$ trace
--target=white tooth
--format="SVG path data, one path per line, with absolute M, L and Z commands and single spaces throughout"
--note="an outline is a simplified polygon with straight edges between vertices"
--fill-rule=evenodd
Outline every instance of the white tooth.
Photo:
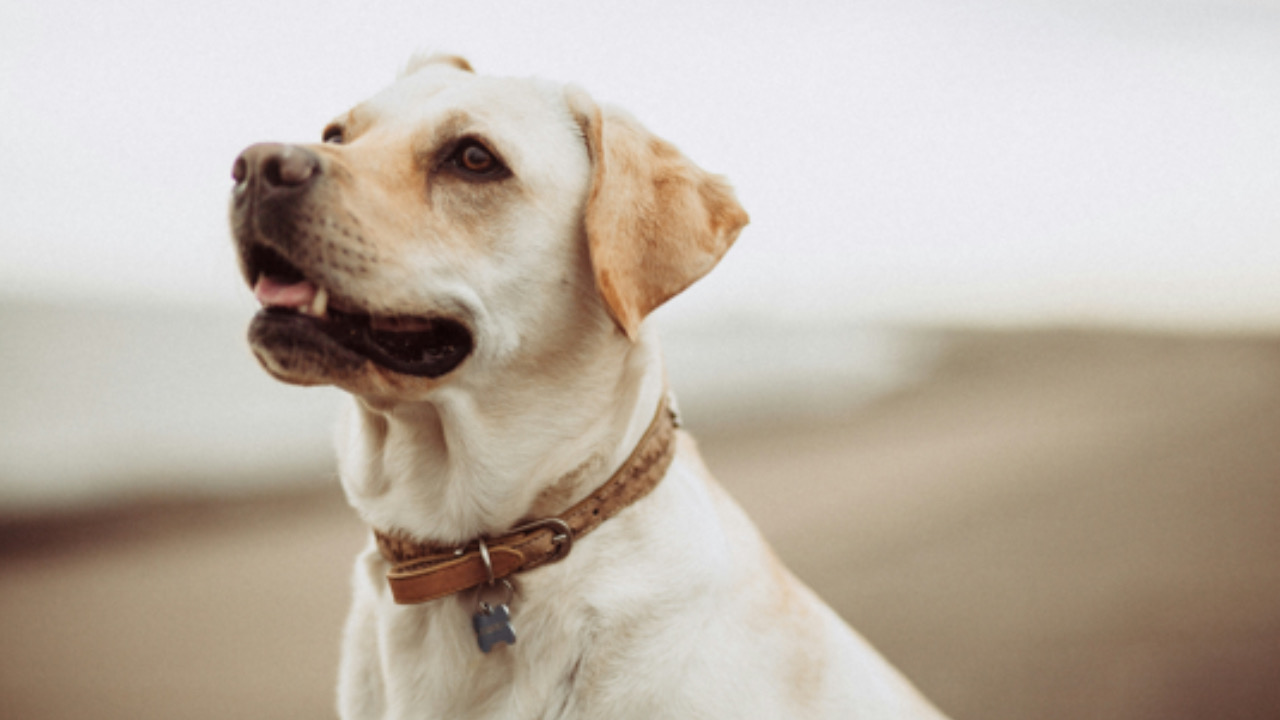
M 309 308 L 309 314 L 315 317 L 324 317 L 327 309 L 328 295 L 327 290 L 323 288 L 319 288 L 316 293 Z
M 313 301 L 312 308 L 314 314 L 318 317 L 324 317 L 327 311 L 328 295 L 327 289 L 319 288 Z

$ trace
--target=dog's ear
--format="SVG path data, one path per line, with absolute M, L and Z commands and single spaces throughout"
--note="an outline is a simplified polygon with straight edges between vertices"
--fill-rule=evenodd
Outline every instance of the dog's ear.
M 654 136 L 628 115 L 612 108 L 602 110 L 583 92 L 571 87 L 566 97 L 586 140 L 592 164 L 592 184 L 585 210 L 585 227 L 596 285 L 612 318 L 628 338 L 635 339 L 640 324 L 648 314 L 710 271 L 732 244 L 749 219 L 726 181 L 697 167 L 669 143 Z

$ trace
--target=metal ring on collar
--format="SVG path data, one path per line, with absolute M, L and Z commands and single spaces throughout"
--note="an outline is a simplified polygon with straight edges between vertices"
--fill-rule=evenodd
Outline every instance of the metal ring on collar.
M 478 590 L 476 597 L 478 607 L 481 611 L 488 612 L 500 605 L 505 606 L 509 606 L 514 599 L 516 592 L 512 583 L 508 580 L 504 578 L 492 585 L 481 586 Z M 505 591 L 505 597 L 499 602 L 490 602 L 485 600 L 486 594 L 497 588 L 503 588 Z
M 479 554 L 484 564 L 487 575 L 487 584 L 491 586 L 495 583 L 495 577 L 491 560 L 490 554 L 488 550 L 487 545 L 483 537 L 478 539 L 479 547 Z

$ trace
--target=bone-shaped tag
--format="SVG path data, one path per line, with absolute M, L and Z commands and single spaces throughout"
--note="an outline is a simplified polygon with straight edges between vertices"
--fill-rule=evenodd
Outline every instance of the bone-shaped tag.
M 497 645 L 501 643 L 514 644 L 516 640 L 515 631 L 511 624 L 508 606 L 504 604 L 493 606 L 483 603 L 481 609 L 473 617 L 473 625 L 480 648 L 483 652 L 488 653 Z

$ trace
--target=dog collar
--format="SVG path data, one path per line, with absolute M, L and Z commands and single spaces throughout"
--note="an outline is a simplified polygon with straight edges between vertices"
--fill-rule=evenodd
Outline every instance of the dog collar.
M 496 582 L 511 575 L 561 560 L 568 555 L 574 543 L 609 518 L 649 493 L 662 479 L 675 454 L 674 436 L 679 423 L 671 400 L 665 393 L 654 418 L 633 452 L 611 478 L 590 495 L 560 515 L 526 523 L 497 538 L 480 538 L 460 547 L 444 547 L 415 542 L 400 534 L 388 534 L 375 529 L 374 533 L 380 554 L 393 566 L 386 576 L 393 596 L 398 605 L 423 603 Z

